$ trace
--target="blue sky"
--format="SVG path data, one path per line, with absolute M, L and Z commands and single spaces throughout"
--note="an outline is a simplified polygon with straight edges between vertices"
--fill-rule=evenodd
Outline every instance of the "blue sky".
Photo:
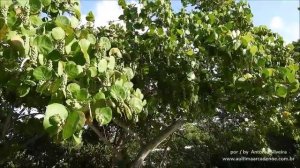
M 299 27 L 300 21 L 299 17 L 300 13 L 297 9 L 300 5 L 298 0 L 248 0 L 252 10 L 254 17 L 253 19 L 254 25 L 265 25 L 269 27 L 269 28 L 283 36 L 284 40 L 288 43 L 296 40 L 300 38 L 299 31 L 300 31 Z M 117 5 L 117 0 L 81 0 L 81 7 L 82 13 L 84 18 L 87 13 L 92 10 L 95 15 L 96 19 L 96 25 L 98 26 L 107 24 L 109 20 L 118 20 L 118 16 L 123 12 Z M 180 0 L 172 0 L 172 6 L 175 11 L 181 8 Z

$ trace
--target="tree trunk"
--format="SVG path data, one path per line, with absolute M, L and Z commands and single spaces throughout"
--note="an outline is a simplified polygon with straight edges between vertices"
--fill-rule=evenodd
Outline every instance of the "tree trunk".
M 131 165 L 132 168 L 138 168 L 142 166 L 144 160 L 153 149 L 154 149 L 169 136 L 184 124 L 186 122 L 183 120 L 177 120 L 177 121 L 164 130 L 163 132 L 154 139 L 148 143 L 143 147 L 139 153 L 136 158 Z

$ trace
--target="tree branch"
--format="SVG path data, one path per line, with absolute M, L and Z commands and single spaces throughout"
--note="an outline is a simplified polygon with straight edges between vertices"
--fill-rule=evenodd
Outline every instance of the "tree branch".
M 185 123 L 185 121 L 180 119 L 175 122 L 167 128 L 159 135 L 154 139 L 148 143 L 143 147 L 132 164 L 131 167 L 134 168 L 138 168 L 142 166 L 144 160 L 153 149 L 154 149 L 169 136 L 179 128 Z
M 132 130 L 130 127 L 131 126 L 129 126 L 125 123 L 116 118 L 114 118 L 113 121 L 114 123 L 122 128 L 123 128 L 123 130 L 129 134 L 131 134 L 134 138 L 139 139 L 139 136 L 133 131 Z
M 89 124 L 89 126 L 97 135 L 100 140 L 104 142 L 104 144 L 109 146 L 112 147 L 112 145 L 101 133 L 93 124 Z

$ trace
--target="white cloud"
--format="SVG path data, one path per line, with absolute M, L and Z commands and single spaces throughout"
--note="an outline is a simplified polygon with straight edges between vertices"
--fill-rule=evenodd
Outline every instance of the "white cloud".
M 118 1 L 113 1 L 103 0 L 99 0 L 96 5 L 95 18 L 95 25 L 96 27 L 100 26 L 104 26 L 108 25 L 110 21 L 113 21 L 115 23 L 119 23 L 125 27 L 125 25 L 123 21 L 119 21 L 119 19 L 118 17 L 123 14 L 123 12 L 121 8 L 118 4 Z M 138 1 L 134 0 L 132 0 L 128 2 L 132 4 L 134 4 L 138 9 L 138 13 L 140 13 L 140 12 L 143 7 L 143 5 L 138 3 Z M 85 14 L 84 18 L 86 16 Z M 85 23 L 84 21 L 83 23 Z
M 118 5 L 118 1 L 113 1 L 101 0 L 96 4 L 95 21 L 95 26 L 103 26 L 108 25 L 109 21 L 117 21 L 119 20 L 118 17 L 123 14 L 121 7 Z
M 272 18 L 270 24 L 270 28 L 275 30 L 279 30 L 282 29 L 284 24 L 282 18 L 278 16 L 276 16 Z
M 278 33 L 284 38 L 285 42 L 290 43 L 290 42 L 298 40 L 300 36 L 299 31 L 299 24 L 295 22 L 288 22 L 284 21 L 281 17 L 276 16 L 272 18 L 270 22 L 270 27 L 273 31 Z
M 297 41 L 299 39 L 300 35 L 299 30 L 300 32 L 299 24 L 295 22 L 294 23 L 290 23 L 285 26 L 284 25 L 283 34 L 282 33 L 283 37 L 287 37 L 285 39 L 288 43 L 293 41 Z

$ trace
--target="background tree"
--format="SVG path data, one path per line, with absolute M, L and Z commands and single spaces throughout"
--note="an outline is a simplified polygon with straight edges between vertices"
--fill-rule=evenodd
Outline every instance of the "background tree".
M 140 12 L 136 6 L 120 0 L 119 4 L 123 9 L 123 13 L 120 17 L 126 28 L 112 23 L 109 27 L 93 28 L 95 19 L 92 13 L 87 14 L 87 25 L 79 26 L 80 13 L 78 1 L 7 1 L 1 3 L 0 36 L 1 44 L 0 53 L 1 71 L 1 117 L 2 133 L 1 146 L 2 164 L 8 166 L 14 165 L 43 166 L 47 165 L 66 166 L 78 165 L 140 167 L 146 158 L 146 164 L 153 167 L 162 166 L 216 166 L 222 164 L 221 158 L 229 155 L 229 151 L 239 149 L 259 150 L 264 147 L 273 149 L 288 150 L 290 156 L 296 155 L 299 133 L 298 123 L 299 67 L 293 45 L 284 45 L 283 38 L 263 26 L 253 27 L 251 10 L 246 3 L 229 0 L 218 2 L 182 0 L 183 8 L 176 14 L 171 8 L 170 1 L 139 1 L 143 6 Z M 42 120 L 35 118 L 34 110 L 45 115 Z M 149 153 L 159 145 L 164 152 Z M 196 7 L 188 13 L 185 8 L 188 4 Z M 227 163 L 228 167 L 241 166 Z M 282 137 L 282 143 L 278 143 L 278 137 Z M 295 166 L 294 161 L 286 164 Z M 192 145 L 191 149 L 184 148 Z M 285 144 L 292 144 L 288 148 Z M 41 12 L 45 13 L 40 17 Z

